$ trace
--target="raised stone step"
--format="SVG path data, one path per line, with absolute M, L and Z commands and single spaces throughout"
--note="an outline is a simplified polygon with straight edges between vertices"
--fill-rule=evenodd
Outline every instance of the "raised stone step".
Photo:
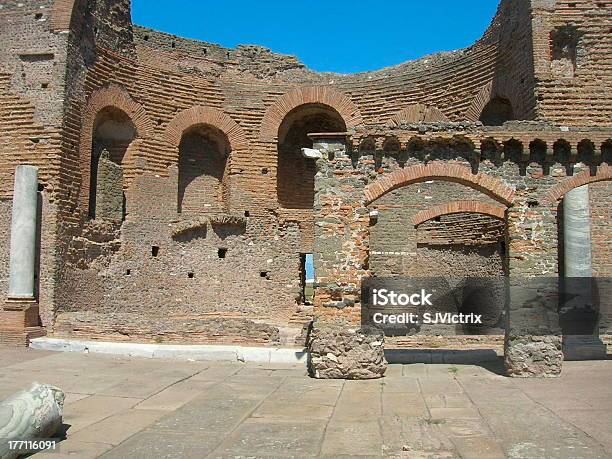
M 564 359 L 568 361 L 593 360 L 605 360 L 607 357 L 607 346 L 598 337 L 587 335 L 570 335 L 563 338 L 563 349 Z

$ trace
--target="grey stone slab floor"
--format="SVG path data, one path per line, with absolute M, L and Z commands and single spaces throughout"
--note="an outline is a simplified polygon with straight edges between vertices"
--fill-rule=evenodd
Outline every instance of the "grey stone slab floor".
M 465 458 L 612 458 L 612 361 L 566 362 L 561 378 L 520 380 L 500 376 L 497 364 L 469 365 L 426 364 L 392 365 L 384 379 L 373 381 L 321 381 L 308 378 L 302 366 L 152 360 L 104 355 L 45 352 L 21 349 L 0 348 L 0 399 L 36 381 L 57 385 L 67 393 L 64 417 L 68 437 L 60 443 L 59 452 L 35 454 L 35 458 L 187 458 L 330 457 Z

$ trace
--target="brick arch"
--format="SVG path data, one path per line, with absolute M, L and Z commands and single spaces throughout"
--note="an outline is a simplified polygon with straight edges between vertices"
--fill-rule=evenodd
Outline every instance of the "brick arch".
M 490 176 L 481 172 L 473 174 L 470 168 L 460 165 L 449 164 L 440 160 L 426 165 L 417 165 L 402 169 L 382 177 L 366 187 L 365 194 L 366 205 L 370 204 L 389 192 L 404 186 L 429 180 L 444 180 L 463 184 L 479 191 L 508 206 L 512 205 L 515 190 L 507 186 L 498 178 Z
M 417 103 L 418 104 L 413 104 L 401 110 L 392 116 L 387 124 L 390 126 L 398 126 L 402 122 L 412 123 L 433 122 L 448 122 L 450 121 L 444 113 L 436 107 Z
M 608 180 L 612 180 L 612 166 L 599 166 L 596 176 L 592 176 L 589 171 L 585 171 L 565 180 L 551 188 L 542 200 L 542 204 L 547 205 L 553 205 L 559 201 L 568 192 L 575 188 L 592 183 Z
M 472 121 L 478 121 L 482 112 L 489 101 L 495 97 L 493 93 L 493 86 L 492 81 L 483 86 L 473 99 L 468 109 L 465 114 L 465 119 Z
M 83 115 L 83 127 L 87 129 L 90 125 L 93 130 L 93 124 L 98 113 L 103 109 L 109 107 L 113 107 L 121 110 L 129 116 L 137 130 L 137 135 L 139 138 L 150 137 L 153 133 L 154 125 L 142 105 L 133 100 L 129 93 L 124 88 L 117 85 L 111 85 L 97 90 L 93 92 L 89 99 Z
M 315 103 L 326 105 L 334 109 L 341 115 L 348 129 L 355 128 L 362 123 L 362 117 L 356 105 L 344 94 L 328 86 L 314 86 L 297 88 L 285 94 L 276 100 L 266 111 L 261 125 L 260 134 L 260 141 L 273 142 L 277 140 L 278 132 L 280 126 L 285 117 L 294 109 L 302 105 Z
M 230 116 L 215 108 L 206 106 L 195 106 L 178 113 L 169 124 L 164 132 L 164 136 L 168 143 L 178 148 L 183 135 L 186 130 L 195 125 L 206 124 L 214 127 L 222 131 L 227 137 L 232 151 L 241 150 L 248 148 L 248 141 L 244 132 L 238 123 L 235 122 Z
M 495 205 L 472 200 L 464 200 L 462 201 L 456 201 L 434 206 L 428 209 L 419 212 L 413 216 L 412 221 L 415 226 L 419 225 L 424 222 L 443 215 L 467 212 L 483 214 L 501 219 L 505 218 L 506 207 L 499 205 Z
M 473 121 L 478 121 L 486 105 L 492 100 L 496 98 L 503 98 L 509 100 L 512 105 L 515 117 L 519 108 L 515 103 L 515 100 L 510 95 L 510 91 L 509 91 L 493 87 L 493 82 L 489 82 L 481 88 L 479 92 L 476 94 L 464 116 L 466 120 Z M 497 86 L 507 86 L 502 83 L 504 82 L 498 82 Z
M 101 110 L 108 107 L 116 108 L 124 112 L 131 120 L 137 131 L 134 142 L 151 137 L 154 131 L 154 125 L 142 105 L 132 99 L 127 90 L 120 86 L 112 84 L 111 85 L 97 89 L 90 96 L 82 114 L 81 132 L 79 145 L 81 168 L 83 174 L 81 190 L 81 203 L 84 207 L 88 207 L 88 202 L 91 168 L 91 151 L 94 125 L 96 117 Z M 133 152 L 134 148 L 130 147 L 126 155 Z M 126 187 L 130 179 L 129 173 L 126 182 Z

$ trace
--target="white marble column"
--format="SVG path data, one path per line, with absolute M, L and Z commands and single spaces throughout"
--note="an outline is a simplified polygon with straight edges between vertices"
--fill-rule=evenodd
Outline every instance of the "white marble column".
M 564 195 L 563 204 L 564 226 L 564 258 L 565 280 L 565 296 L 567 300 L 562 307 L 566 312 L 579 313 L 578 320 L 580 320 L 580 311 L 584 311 L 586 321 L 589 313 L 593 315 L 593 309 L 599 309 L 593 302 L 592 257 L 589 193 L 588 184 L 574 189 Z M 595 330 L 593 335 L 565 335 L 563 341 L 563 349 L 566 360 L 583 360 L 604 359 L 606 355 L 606 347 L 598 336 L 598 324 L 594 324 Z
M 38 198 L 38 168 L 33 166 L 21 165 L 16 167 L 13 199 L 11 233 L 10 256 L 10 274 L 8 300 L 35 300 L 36 243 Z
M 564 228 L 564 248 L 565 276 L 572 278 L 592 277 L 591 256 L 591 229 L 589 207 L 589 195 L 588 184 L 574 189 L 564 195 L 563 204 Z

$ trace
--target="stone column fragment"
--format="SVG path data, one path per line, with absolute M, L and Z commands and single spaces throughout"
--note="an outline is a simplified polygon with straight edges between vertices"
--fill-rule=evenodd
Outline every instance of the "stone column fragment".
M 19 451 L 10 447 L 10 441 L 33 441 L 52 437 L 62 430 L 62 415 L 65 396 L 61 390 L 52 386 L 35 383 L 28 389 L 17 393 L 0 403 L 0 459 L 13 459 L 19 457 Z

